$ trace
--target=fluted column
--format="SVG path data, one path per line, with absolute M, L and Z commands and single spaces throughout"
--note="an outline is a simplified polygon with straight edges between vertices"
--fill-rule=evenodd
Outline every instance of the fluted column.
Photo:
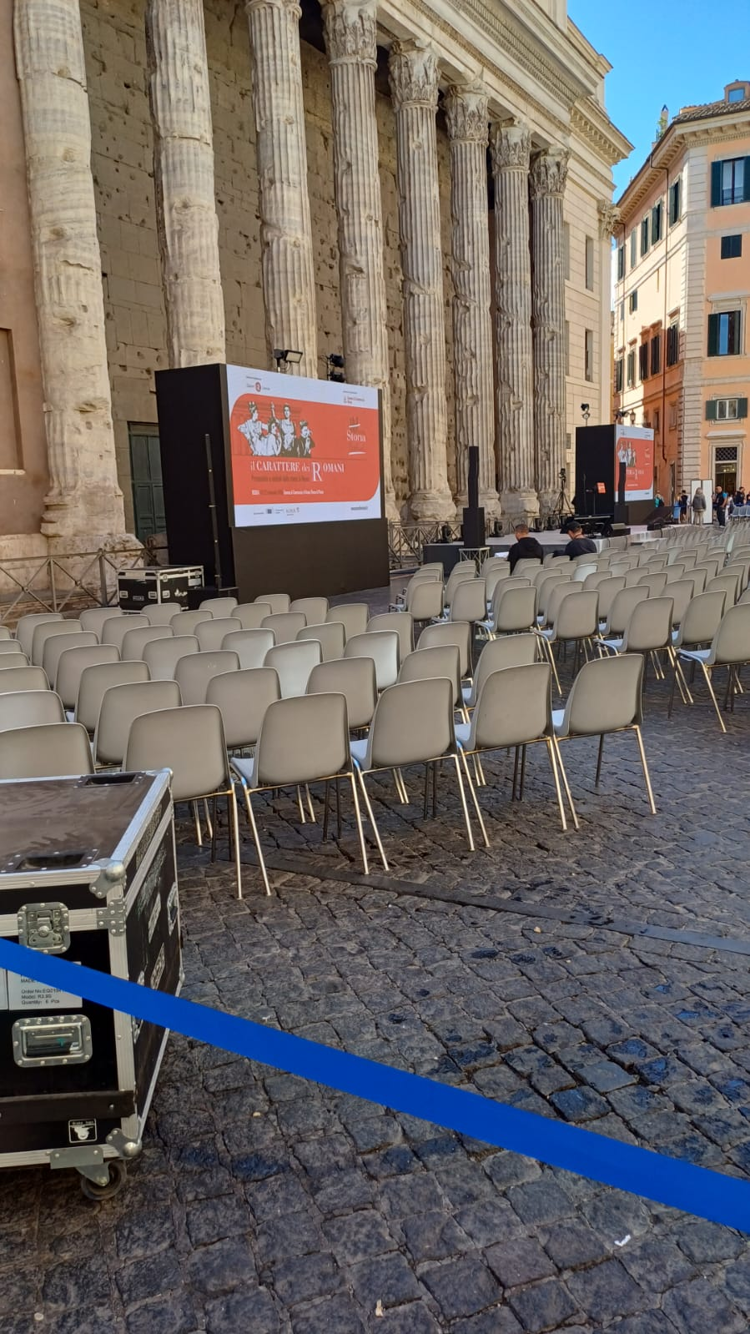
M 536 453 L 536 484 L 543 516 L 553 508 L 561 486 L 561 471 L 566 465 L 565 438 L 566 403 L 565 362 L 565 315 L 563 197 L 567 173 L 568 151 L 554 149 L 536 155 L 531 165 L 531 203 L 532 225 L 534 360 L 534 410 Z
M 409 504 L 412 517 L 418 520 L 440 520 L 453 518 L 455 510 L 447 479 L 446 365 L 438 175 L 435 119 L 438 93 L 438 64 L 436 54 L 424 44 L 409 41 L 393 43 L 389 64 L 391 91 L 396 114 L 397 171 L 403 288 L 410 488 Z
M 256 128 L 261 227 L 262 274 L 268 350 L 271 355 L 274 348 L 300 350 L 303 354 L 300 364 L 288 366 L 289 372 L 312 377 L 317 376 L 317 340 L 315 291 L 299 37 L 300 8 L 295 0 L 247 0 L 253 67 L 253 99 Z
M 203 7 L 203 0 L 147 0 L 146 27 L 150 104 L 154 135 L 154 172 L 156 189 L 157 223 L 166 314 L 169 363 L 175 367 L 221 362 L 226 360 L 224 305 L 219 261 L 218 222 L 215 202 L 213 137 Z
M 91 165 L 91 133 L 81 24 L 78 0 L 16 0 L 14 22 L 15 56 L 21 95 L 34 262 L 34 275 L 50 484 L 42 520 L 42 534 L 70 545 L 71 537 L 84 537 L 89 544 L 124 534 L 123 501 L 117 478 L 104 317 L 101 260 L 96 227 L 95 193 Z
M 540 513 L 534 482 L 533 391 L 533 361 L 531 319 L 531 283 L 529 237 L 528 177 L 530 157 L 530 133 L 524 125 L 513 124 L 495 127 L 492 137 L 492 158 L 495 193 L 497 362 L 500 499 L 504 515 L 512 523 L 532 520 Z
M 386 296 L 383 254 L 383 232 L 374 77 L 376 66 L 376 0 L 325 0 L 323 7 L 324 31 L 331 73 L 334 187 L 338 226 L 343 342 L 347 381 L 381 389 L 383 450 L 383 485 L 387 518 L 398 519 L 391 472 L 391 425 Z
M 457 466 L 459 504 L 467 504 L 468 448 L 473 445 L 479 447 L 479 502 L 493 519 L 499 512 L 496 476 L 493 386 L 491 296 L 487 184 L 488 98 L 481 85 L 452 86 L 445 100 L 451 159 L 452 268 L 454 291 L 452 306 Z

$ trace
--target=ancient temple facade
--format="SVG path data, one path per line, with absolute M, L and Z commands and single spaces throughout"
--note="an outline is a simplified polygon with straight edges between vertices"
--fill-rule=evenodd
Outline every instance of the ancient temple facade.
M 83 550 L 158 528 L 158 440 L 154 372 L 163 367 L 224 361 L 273 368 L 273 349 L 297 349 L 303 356 L 288 372 L 325 377 L 331 355 L 343 357 L 346 379 L 383 390 L 384 482 L 389 519 L 450 520 L 466 497 L 467 447 L 479 446 L 481 501 L 506 523 L 553 508 L 584 402 L 594 421 L 610 418 L 609 340 L 612 168 L 631 148 L 604 110 L 604 82 L 609 65 L 567 18 L 565 0 L 466 0 L 458 7 L 420 0 L 102 0 L 0 0 L 0 556 Z

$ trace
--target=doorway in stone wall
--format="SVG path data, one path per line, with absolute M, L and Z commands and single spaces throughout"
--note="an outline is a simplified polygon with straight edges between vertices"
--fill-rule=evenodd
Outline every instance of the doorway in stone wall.
M 128 427 L 135 535 L 142 543 L 156 534 L 164 534 L 166 530 L 158 425 L 129 422 Z
M 735 493 L 738 483 L 738 446 L 716 446 L 714 453 L 714 469 L 715 487 L 721 486 L 729 497 Z

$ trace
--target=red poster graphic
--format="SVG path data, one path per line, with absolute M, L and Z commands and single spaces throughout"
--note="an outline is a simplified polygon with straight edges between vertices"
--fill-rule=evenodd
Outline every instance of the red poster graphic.
M 616 490 L 619 491 L 620 466 L 624 463 L 626 468 L 625 477 L 624 502 L 653 499 L 654 455 L 654 432 L 647 428 L 617 426 L 615 432 L 615 468 Z

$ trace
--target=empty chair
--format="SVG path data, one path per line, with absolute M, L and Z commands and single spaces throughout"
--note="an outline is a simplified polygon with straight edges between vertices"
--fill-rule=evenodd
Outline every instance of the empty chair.
M 693 703 L 688 684 L 683 673 L 679 653 L 679 649 L 692 650 L 710 647 L 718 630 L 725 610 L 726 594 L 720 591 L 715 592 L 699 594 L 689 602 L 679 625 L 679 629 L 673 630 L 672 642 L 675 653 L 675 667 L 668 716 L 671 716 L 674 699 L 675 684 L 679 684 L 683 702 Z
M 146 605 L 143 609 L 143 614 L 152 626 L 159 625 L 171 625 L 172 620 L 180 613 L 181 607 L 179 603 L 173 602 L 163 602 L 150 605 Z
M 522 576 L 536 570 L 542 565 L 542 561 L 537 558 L 529 557 L 525 557 L 517 561 L 512 572 L 512 577 Z
M 296 642 L 303 640 L 315 640 L 320 644 L 323 662 L 343 658 L 345 643 L 345 628 L 343 623 L 333 621 L 317 624 L 309 624 L 299 631 L 296 638 Z
M 448 610 L 451 605 L 453 596 L 458 585 L 466 581 L 472 581 L 476 579 L 476 569 L 472 560 L 457 564 L 450 574 L 448 580 L 444 586 L 444 605 Z
M 651 656 L 656 672 L 660 674 L 657 654 L 662 651 L 666 651 L 671 663 L 674 663 L 672 644 L 672 625 L 673 601 L 671 597 L 650 598 L 638 604 L 633 610 L 622 637 L 597 639 L 601 647 L 614 654 L 635 653 L 647 654 Z
M 476 706 L 484 682 L 493 672 L 507 668 L 528 665 L 536 662 L 539 656 L 539 639 L 534 633 L 507 635 L 490 641 L 483 648 L 479 658 L 473 682 L 469 685 L 463 687 L 463 696 L 464 704 L 467 709 L 472 709 Z
M 394 632 L 398 636 L 399 644 L 399 658 L 401 662 L 414 648 L 413 631 L 413 618 L 409 612 L 402 613 L 387 613 L 376 615 L 368 621 L 366 633 Z
M 750 557 L 745 556 L 741 553 L 733 554 L 727 564 L 721 572 L 724 575 L 734 574 L 736 573 L 740 575 L 741 579 L 740 591 L 744 591 L 748 584 L 748 580 L 750 576 Z
M 661 596 L 666 586 L 667 580 L 667 576 L 666 572 L 659 572 L 659 573 L 643 575 L 639 578 L 637 586 L 649 589 L 649 596 L 653 598 L 657 598 Z
M 221 649 L 225 637 L 229 634 L 235 632 L 241 632 L 243 628 L 241 621 L 237 618 L 222 615 L 209 621 L 200 622 L 196 627 L 195 634 L 202 652 L 212 652 Z
M 25 660 L 27 660 L 25 655 L 18 640 L 8 637 L 0 639 L 0 654 L 8 655 L 12 657 L 20 655 Z
M 596 575 L 600 572 L 598 563 L 589 561 L 574 561 L 573 580 L 576 582 L 585 583 L 589 576 Z
M 275 636 L 272 630 L 257 628 L 248 630 L 232 631 L 226 634 L 221 643 L 220 647 L 237 653 L 241 670 L 249 670 L 262 667 L 267 653 L 275 644 Z
M 269 603 L 256 602 L 240 604 L 233 610 L 233 619 L 239 619 L 244 630 L 260 628 L 262 621 L 268 616 L 272 614 L 272 608 Z
M 25 665 L 0 672 L 0 693 L 11 693 L 29 690 L 49 690 L 49 683 L 45 673 L 41 667 Z
M 695 569 L 705 569 L 707 574 L 708 579 L 716 577 L 723 564 L 723 559 L 720 555 L 701 557 L 696 563 Z
M 65 714 L 62 701 L 59 696 L 51 690 L 43 689 L 4 693 L 0 693 L 0 732 L 13 729 L 38 725 L 65 722 Z
M 630 730 L 635 733 L 651 813 L 656 814 L 656 810 L 641 732 L 642 716 L 642 690 L 645 663 L 642 656 L 626 654 L 615 658 L 595 659 L 584 664 L 573 684 L 565 709 L 553 715 L 554 729 L 558 743 L 580 737 L 600 736 L 595 784 L 599 785 L 605 734 Z
M 44 612 L 24 615 L 18 621 L 16 628 L 16 637 L 26 657 L 31 658 L 33 642 L 33 636 L 36 626 L 44 622 L 59 621 L 63 619 L 62 614 L 55 612 Z
M 307 694 L 328 693 L 345 695 L 348 720 L 350 731 L 369 727 L 376 708 L 378 696 L 374 660 L 368 657 L 350 657 L 321 663 L 313 668 L 307 686 Z
M 413 621 L 427 621 L 441 616 L 443 608 L 443 583 L 438 579 L 426 577 L 418 580 L 412 580 L 407 589 L 404 606 L 405 611 L 410 615 Z
M 18 649 L 16 651 L 5 653 L 0 653 L 0 670 L 16 669 L 29 664 L 27 656 Z
M 179 684 L 183 705 L 197 705 L 205 703 L 208 684 L 212 677 L 227 672 L 239 670 L 239 658 L 236 652 L 221 650 L 214 652 L 199 652 L 186 655 L 177 660 L 173 678 Z
M 346 638 L 365 633 L 370 616 L 369 606 L 365 603 L 341 603 L 330 608 L 325 619 L 329 621 L 337 621 L 344 625 Z
M 666 577 L 666 583 L 670 584 L 681 580 L 685 572 L 686 566 L 681 563 L 677 564 L 675 563 L 665 568 L 664 573 Z
M 493 594 L 497 584 L 510 577 L 510 567 L 508 561 L 504 559 L 493 558 L 484 562 L 482 569 L 482 578 L 484 578 L 487 601 L 491 604 Z
M 287 698 L 305 694 L 311 672 L 322 660 L 321 647 L 317 640 L 301 640 L 296 642 L 280 644 L 269 650 L 266 656 L 265 666 L 274 669 L 278 674 L 281 698 Z
M 209 611 L 215 619 L 234 617 L 234 610 L 238 605 L 238 599 L 232 596 L 225 596 L 208 599 L 204 599 L 199 605 L 199 610 Z
M 175 616 L 170 623 L 174 637 L 188 636 L 195 637 L 197 626 L 202 623 L 213 619 L 210 611 L 205 610 L 201 611 L 184 611 Z
M 45 645 L 49 639 L 58 635 L 70 635 L 82 633 L 80 621 L 68 619 L 62 619 L 58 621 L 52 622 L 45 621 L 36 625 L 33 632 L 30 660 L 33 665 L 42 666 Z
M 536 620 L 536 588 L 529 586 L 515 586 L 515 579 L 510 579 L 507 586 L 501 585 L 496 589 L 493 601 L 493 610 L 489 619 L 481 624 L 488 638 L 492 639 L 500 635 L 524 632 L 534 628 Z
M 688 649 L 680 647 L 677 651 L 680 662 L 694 663 L 700 667 L 707 685 L 722 731 L 727 730 L 717 701 L 712 682 L 713 671 L 718 667 L 727 667 L 727 685 L 725 699 L 726 708 L 738 685 L 738 669 L 750 660 L 750 603 L 740 603 L 730 606 L 723 616 L 710 647 L 702 649 Z
M 600 620 L 600 632 L 605 638 L 622 636 L 634 609 L 639 604 L 648 600 L 650 590 L 635 586 L 621 588 L 615 595 L 611 602 L 609 611 L 604 621 Z M 600 612 L 602 594 L 600 592 Z
M 48 638 L 44 646 L 41 664 L 53 690 L 56 689 L 56 678 L 59 661 L 63 653 L 72 648 L 98 646 L 98 639 L 96 633 L 80 631 L 70 635 L 58 635 Z
M 256 603 L 266 602 L 271 608 L 272 615 L 287 613 L 290 611 L 291 599 L 289 595 L 281 593 L 259 595 L 255 600 Z
M 665 595 L 673 599 L 673 606 L 672 625 L 674 629 L 680 625 L 689 604 L 693 597 L 693 586 L 691 582 L 686 580 L 682 580 L 668 584 L 665 590 Z
M 450 617 L 451 621 L 467 622 L 472 625 L 484 620 L 486 616 L 486 585 L 483 578 L 464 582 L 457 587 L 452 598 L 450 609 Z
M 571 595 L 579 595 L 583 593 L 583 584 L 570 580 L 559 583 L 553 587 L 547 600 L 546 613 L 537 617 L 537 624 L 541 627 L 553 627 L 555 623 L 562 602 Z
M 561 584 L 573 584 L 568 573 L 559 573 L 544 569 L 543 576 L 536 584 L 537 594 L 537 615 L 542 618 L 539 623 L 544 624 L 550 599 L 554 588 Z
M 184 635 L 174 636 L 150 641 L 145 644 L 143 651 L 143 661 L 146 662 L 151 680 L 173 680 L 178 660 L 184 657 L 199 652 L 199 644 L 196 637 Z
M 624 576 L 611 576 L 601 582 L 597 587 L 599 598 L 599 615 L 600 625 L 606 621 L 616 594 L 625 587 Z
M 344 654 L 345 658 L 367 656 L 371 657 L 375 663 L 377 687 L 379 692 L 396 683 L 399 669 L 399 636 L 393 631 L 363 633 L 347 639 Z
M 219 708 L 222 715 L 226 745 L 229 750 L 253 747 L 257 742 L 265 714 L 269 706 L 281 697 L 278 673 L 272 668 L 263 666 L 214 676 L 208 683 L 206 702 Z
M 162 710 L 137 717 L 131 727 L 125 762 L 127 770 L 171 769 L 171 789 L 174 802 L 190 802 L 224 796 L 228 801 L 238 897 L 242 895 L 240 846 L 235 787 L 229 769 L 221 712 L 212 704 Z M 200 828 L 196 819 L 196 828 L 200 835 Z
M 10 629 L 7 626 L 0 624 L 0 642 L 6 641 L 10 641 L 11 639 Z
M 576 645 L 573 666 L 574 674 L 578 665 L 581 649 L 587 659 L 589 645 L 593 646 L 593 640 L 598 630 L 598 592 L 593 591 L 583 591 L 579 597 L 565 597 L 559 604 L 552 627 L 537 631 L 553 671 L 558 691 L 561 695 L 560 683 L 552 649 L 556 645 L 572 642 Z
M 93 773 L 93 765 L 88 736 L 83 727 L 73 723 L 58 722 L 12 729 L 0 733 L 0 779 L 19 779 L 71 776 Z
M 316 624 L 325 621 L 329 608 L 328 598 L 320 596 L 292 600 L 289 610 L 294 613 L 304 614 L 307 625 Z
M 115 644 L 122 653 L 122 644 L 125 636 L 130 630 L 138 628 L 149 629 L 151 628 L 146 617 L 138 613 L 116 616 L 106 621 L 101 629 L 100 640 L 103 643 Z
M 102 645 L 97 643 L 93 645 L 67 647 L 58 660 L 55 678 L 55 690 L 62 700 L 65 710 L 74 711 L 77 702 L 81 676 L 84 670 L 91 666 L 119 662 L 119 652 L 115 645 Z
M 461 677 L 465 678 L 469 673 L 471 665 L 470 653 L 472 628 L 468 622 L 447 621 L 425 627 L 420 634 L 417 646 L 418 650 L 440 645 L 453 644 L 459 648 Z
M 264 619 L 262 623 L 262 628 L 272 630 L 274 634 L 276 645 L 293 642 L 301 629 L 305 628 L 306 620 L 303 613 L 291 612 L 274 613 Z
M 442 678 L 449 679 L 453 689 L 453 708 L 463 709 L 463 700 L 460 667 L 460 655 L 458 647 L 454 645 L 443 645 L 413 651 L 406 656 L 401 665 L 398 679 L 399 683 L 407 681 Z
M 107 620 L 111 619 L 119 614 L 119 609 L 115 606 L 99 606 L 83 610 L 80 615 L 80 624 L 83 632 L 93 632 L 100 639 L 102 629 Z
M 122 684 L 107 689 L 103 696 L 94 738 L 94 758 L 97 765 L 122 764 L 127 748 L 129 733 L 133 720 L 142 714 L 151 713 L 159 709 L 179 707 L 181 703 L 180 690 L 175 681 L 159 680 Z
M 738 599 L 740 595 L 740 574 L 728 574 L 723 572 L 722 574 L 707 581 L 705 591 L 709 592 L 718 591 L 726 593 L 727 601 L 727 607 L 734 604 Z
M 156 640 L 173 639 L 171 627 L 167 625 L 149 625 L 145 627 L 139 627 L 127 631 L 123 638 L 120 652 L 122 660 L 136 660 L 143 659 L 144 651 L 147 644 Z
M 584 585 L 584 591 L 598 590 L 600 584 L 610 579 L 611 575 L 609 569 L 604 569 L 599 568 L 590 572 L 583 581 Z
M 682 577 L 682 581 L 688 581 L 692 584 L 693 590 L 693 596 L 704 593 L 707 580 L 707 571 L 701 569 L 693 568 L 687 569 Z
M 145 663 L 136 661 L 124 662 L 117 661 L 89 665 L 81 673 L 75 711 L 75 720 L 84 726 L 89 733 L 95 733 L 104 694 L 108 689 L 121 684 L 149 681 L 149 670 Z

